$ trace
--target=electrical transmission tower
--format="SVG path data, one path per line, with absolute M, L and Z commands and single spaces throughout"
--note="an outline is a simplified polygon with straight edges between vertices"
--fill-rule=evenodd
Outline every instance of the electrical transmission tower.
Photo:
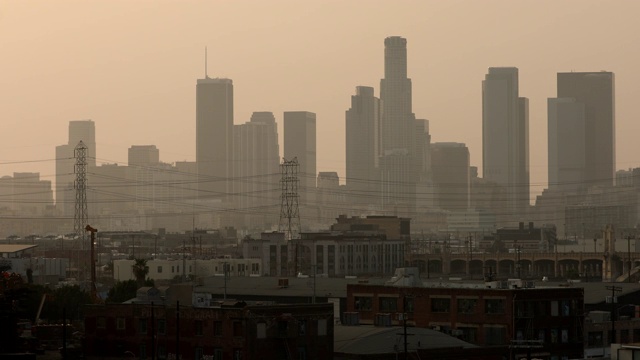
M 74 232 L 78 239 L 81 239 L 82 249 L 84 249 L 85 237 L 86 232 L 85 227 L 88 223 L 87 200 L 87 195 L 86 193 L 87 183 L 86 175 L 87 165 L 86 159 L 87 147 L 81 140 L 74 150 L 74 156 L 76 160 L 74 169 L 76 176 L 74 187 L 75 189 L 75 205 L 74 228 Z
M 298 239 L 301 227 L 300 223 L 299 206 L 299 198 L 298 189 L 299 181 L 298 177 L 299 165 L 296 157 L 292 160 L 288 161 L 284 158 L 281 166 L 281 207 L 279 223 L 279 231 L 285 233 L 285 239 L 288 240 Z

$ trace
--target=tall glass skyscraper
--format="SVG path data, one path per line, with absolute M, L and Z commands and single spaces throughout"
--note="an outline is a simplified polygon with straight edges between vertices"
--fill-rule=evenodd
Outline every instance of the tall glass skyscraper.
M 415 142 L 416 121 L 412 109 L 412 88 L 411 81 L 407 76 L 407 42 L 405 38 L 394 36 L 385 39 L 385 76 L 381 81 L 381 94 L 382 108 L 380 132 L 381 149 L 381 157 L 380 161 L 382 188 L 382 203 L 384 209 L 413 212 L 415 208 L 416 182 L 418 175 L 417 171 L 419 162 L 417 158 Z
M 529 204 L 530 185 L 529 180 L 528 106 L 528 99 L 519 97 L 518 69 L 514 67 L 490 68 L 482 84 L 483 106 L 482 122 L 483 136 L 483 177 L 505 188 L 507 195 L 505 207 L 506 212 L 515 214 L 526 209 Z

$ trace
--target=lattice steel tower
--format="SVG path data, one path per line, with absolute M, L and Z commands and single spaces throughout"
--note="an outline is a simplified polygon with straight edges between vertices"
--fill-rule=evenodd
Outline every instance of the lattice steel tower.
M 299 164 L 296 157 L 288 162 L 284 157 L 281 166 L 281 207 L 279 225 L 279 231 L 285 233 L 285 240 L 298 239 L 301 227 L 300 223 L 299 206 L 299 196 L 298 192 L 299 180 L 298 178 Z
M 87 187 L 87 181 L 86 177 L 87 163 L 86 159 L 87 147 L 81 140 L 74 150 L 74 155 L 76 160 L 74 169 L 76 176 L 74 187 L 75 189 L 75 205 L 74 228 L 74 232 L 78 239 L 81 239 L 81 246 L 84 250 L 85 237 L 86 233 L 85 227 L 88 223 L 87 200 L 87 195 L 86 191 Z

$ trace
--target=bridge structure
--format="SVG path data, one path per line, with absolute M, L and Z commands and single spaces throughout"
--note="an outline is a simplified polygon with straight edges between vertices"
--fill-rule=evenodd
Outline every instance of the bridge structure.
M 419 267 L 421 273 L 448 275 L 465 275 L 470 278 L 480 279 L 487 274 L 493 274 L 499 277 L 511 277 L 516 278 L 549 276 L 556 278 L 574 276 L 578 276 L 586 278 L 601 278 L 605 281 L 618 281 L 627 280 L 628 274 L 637 275 L 640 262 L 640 252 L 616 252 L 612 253 L 594 252 L 526 252 L 522 251 L 505 253 L 457 252 L 444 251 L 437 253 L 408 253 L 406 259 L 411 266 Z

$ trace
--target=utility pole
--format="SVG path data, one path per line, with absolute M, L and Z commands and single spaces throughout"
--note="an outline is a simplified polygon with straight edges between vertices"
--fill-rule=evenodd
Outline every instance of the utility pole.
M 611 344 L 615 343 L 616 339 L 615 319 L 616 317 L 615 310 L 615 305 L 617 302 L 617 297 L 615 296 L 616 292 L 618 292 L 622 291 L 622 287 L 611 286 L 607 286 L 606 288 L 607 290 L 611 290 L 612 294 L 609 300 L 608 298 L 606 302 L 610 302 L 611 306 L 611 317 L 612 333 L 612 337 L 610 340 L 610 344 Z
M 631 283 L 631 268 L 632 266 L 631 261 L 630 248 L 630 244 L 631 236 L 629 235 L 627 236 L 628 244 L 628 280 L 627 282 Z
M 84 231 L 90 231 L 90 242 L 91 240 L 90 249 L 90 272 L 91 286 L 90 293 L 92 301 L 96 302 L 98 298 L 97 295 L 96 282 L 95 259 L 94 248 L 95 238 L 95 234 L 98 230 L 94 228 L 87 224 Z

